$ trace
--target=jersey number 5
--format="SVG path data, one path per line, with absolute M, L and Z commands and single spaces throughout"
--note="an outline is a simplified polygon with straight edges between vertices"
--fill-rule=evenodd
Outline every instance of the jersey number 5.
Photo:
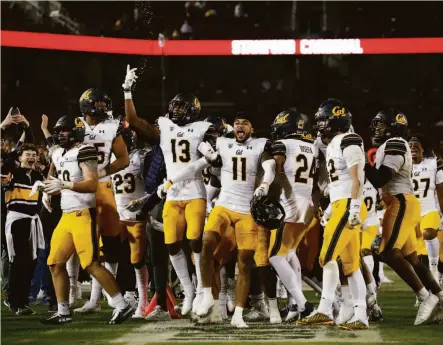
M 295 183 L 301 183 L 305 184 L 308 182 L 308 178 L 313 178 L 315 175 L 315 159 L 313 159 L 311 166 L 309 170 L 309 175 L 307 178 L 302 176 L 302 174 L 306 172 L 308 170 L 309 166 L 307 157 L 303 154 L 299 154 L 296 158 L 296 162 L 301 164 L 296 164 L 299 166 L 295 174 Z
M 171 150 L 173 158 L 173 162 L 176 163 L 177 159 L 184 163 L 188 163 L 191 159 L 190 150 L 190 144 L 188 140 L 183 139 L 177 142 L 177 139 L 171 139 Z M 177 146 L 180 146 L 181 150 L 181 152 L 178 157 L 177 155 Z
M 103 143 L 95 143 L 94 145 L 97 151 L 98 155 L 98 159 L 97 163 L 100 164 L 104 163 L 105 155 L 105 153 L 98 148 L 105 147 L 105 144 Z

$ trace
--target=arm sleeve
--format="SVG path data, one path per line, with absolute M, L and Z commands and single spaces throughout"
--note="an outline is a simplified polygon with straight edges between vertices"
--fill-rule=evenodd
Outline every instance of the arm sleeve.
M 193 178 L 197 173 L 210 166 L 211 164 L 206 161 L 206 158 L 202 157 L 194 163 L 189 164 L 171 179 L 171 182 L 174 183 L 188 179 Z
M 77 158 L 78 162 L 81 163 L 90 160 L 96 161 L 98 160 L 98 156 L 96 148 L 91 146 L 87 146 L 80 149 Z
M 443 160 L 440 158 L 438 158 L 437 161 L 437 165 L 436 180 L 435 178 L 436 184 L 438 184 L 443 183 Z
M 158 203 L 162 201 L 163 200 L 159 198 L 157 194 L 157 189 L 155 189 L 146 202 L 143 206 L 142 211 L 145 213 L 149 213 Z
M 276 162 L 274 159 L 270 159 L 263 162 L 262 165 L 264 172 L 263 183 L 271 184 L 274 180 L 275 176 L 275 172 Z

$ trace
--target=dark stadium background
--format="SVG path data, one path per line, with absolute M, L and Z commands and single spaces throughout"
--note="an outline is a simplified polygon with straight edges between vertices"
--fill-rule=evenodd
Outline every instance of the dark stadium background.
M 255 127 L 266 130 L 277 113 L 287 107 L 296 106 L 304 113 L 312 117 L 323 98 L 334 97 L 341 99 L 351 110 L 356 130 L 363 136 L 368 147 L 370 120 L 382 106 L 392 106 L 401 109 L 408 117 L 412 130 L 425 132 L 433 139 L 436 148 L 443 144 L 443 129 L 434 124 L 443 120 L 443 56 L 439 54 L 411 54 L 402 55 L 268 56 L 229 56 L 164 57 L 165 84 L 164 95 L 166 101 L 179 92 L 193 92 L 201 99 L 204 115 L 217 113 L 231 120 L 237 110 L 244 109 L 257 114 Z M 193 29 L 192 35 L 181 35 L 180 39 L 352 38 L 407 37 L 432 37 L 443 36 L 443 2 L 296 2 L 296 14 L 292 16 L 293 2 L 242 2 L 248 17 L 234 18 L 234 9 L 238 2 L 207 2 L 205 10 L 191 6 L 185 9 L 185 2 L 85 2 L 62 2 L 63 12 L 80 24 L 79 34 L 96 36 L 156 39 L 161 32 L 171 40 L 174 30 L 179 30 L 186 18 Z M 43 139 L 40 130 L 40 114 L 47 113 L 53 126 L 57 118 L 65 114 L 78 114 L 78 99 L 82 92 L 89 87 L 103 88 L 113 99 L 114 113 L 123 113 L 123 95 L 121 87 L 128 65 L 144 70 L 133 94 L 138 113 L 151 120 L 163 114 L 161 56 L 135 56 L 11 48 L 1 47 L 2 118 L 11 106 L 17 106 L 30 121 L 38 140 Z M 40 17 L 17 2 L 1 2 L 2 30 L 10 30 L 61 33 L 70 33 L 67 28 L 55 23 L 46 13 Z M 134 18 L 134 7 L 138 8 L 138 18 Z M 291 18 L 295 18 L 295 27 L 291 27 Z

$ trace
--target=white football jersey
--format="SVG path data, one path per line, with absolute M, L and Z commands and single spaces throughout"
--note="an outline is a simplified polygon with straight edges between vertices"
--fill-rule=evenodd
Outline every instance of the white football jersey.
M 217 140 L 216 148 L 222 160 L 221 175 L 221 188 L 219 197 L 215 206 L 222 206 L 232 211 L 250 215 L 250 205 L 257 182 L 257 180 L 261 175 L 261 159 L 267 145 L 268 140 L 264 138 L 249 138 L 246 142 L 242 143 L 237 142 L 236 139 L 219 137 Z
M 143 150 L 133 150 L 129 155 L 130 162 L 129 166 L 115 174 L 112 177 L 114 192 L 118 212 L 120 216 L 120 220 L 129 221 L 142 221 L 146 220 L 145 215 L 140 212 L 131 212 L 125 209 L 126 204 L 133 200 L 141 198 L 146 195 L 144 188 L 144 163 L 147 151 Z
M 376 188 L 367 180 L 366 181 L 363 188 L 363 197 L 367 210 L 367 218 L 365 222 L 365 226 L 379 225 L 379 222 L 376 209 L 378 200 L 377 195 L 378 197 L 378 192 Z
M 347 158 L 344 154 L 344 150 L 349 146 L 356 145 L 361 149 L 362 161 L 364 162 L 364 151 L 362 139 L 356 133 L 346 133 L 344 134 L 340 134 L 335 136 L 327 147 L 326 160 L 329 177 L 329 191 L 330 201 L 333 202 L 338 200 L 351 198 L 352 185 L 352 181 L 347 163 Z M 364 168 L 364 164 L 362 164 L 361 163 L 359 175 L 362 177 L 361 188 L 363 184 Z
M 110 164 L 111 155 L 112 151 L 112 145 L 115 138 L 119 135 L 120 121 L 113 119 L 107 119 L 101 122 L 94 126 L 90 126 L 82 116 L 78 118 L 84 123 L 86 130 L 86 134 L 84 139 L 84 143 L 93 145 L 97 149 L 98 153 L 98 169 L 99 171 L 103 169 Z M 111 181 L 111 176 L 107 176 L 100 178 L 100 182 L 107 182 Z
M 412 157 L 409 145 L 404 138 L 396 137 L 387 140 L 384 144 L 379 147 L 376 153 L 375 166 L 378 170 L 382 164 L 395 171 L 393 178 L 381 188 L 382 192 L 382 198 L 399 194 L 413 194 L 411 175 L 412 173 Z
M 436 185 L 443 183 L 443 164 L 435 158 L 426 158 L 419 164 L 413 164 L 412 182 L 413 182 L 415 196 L 419 199 L 421 207 L 421 217 L 432 211 L 439 211 L 438 200 L 436 203 Z M 440 165 L 440 169 L 438 169 L 438 165 Z
M 286 157 L 281 174 L 279 177 L 280 185 L 282 188 L 281 198 L 284 202 L 289 199 L 299 197 L 311 199 L 316 166 L 316 159 L 318 156 L 318 151 L 316 146 L 312 143 L 294 139 L 283 139 L 275 142 L 272 146 L 272 156 L 283 155 Z
M 160 131 L 160 145 L 164 156 L 168 179 L 173 179 L 174 175 L 181 169 L 187 165 L 196 161 L 201 157 L 198 148 L 211 124 L 210 122 L 197 121 L 183 126 L 179 126 L 166 117 L 161 117 L 157 120 Z M 192 179 L 185 180 L 177 183 L 179 188 L 171 188 L 167 194 L 167 200 L 174 200 L 178 201 L 202 198 L 206 199 L 206 191 L 201 173 L 199 170 Z
M 97 150 L 92 146 L 84 144 L 80 144 L 75 146 L 67 151 L 63 148 L 59 147 L 53 152 L 52 159 L 54 166 L 55 166 L 58 178 L 64 181 L 76 182 L 80 182 L 84 180 L 82 171 L 79 165 L 82 162 L 89 160 L 93 160 L 97 161 Z M 80 193 L 67 189 L 63 189 L 61 192 L 61 209 L 66 213 L 81 210 L 87 208 L 95 208 L 96 204 L 95 193 Z
M 206 193 L 206 198 L 207 202 L 206 207 L 206 214 L 209 215 L 213 208 L 213 200 L 218 197 L 219 192 L 220 188 L 216 187 L 211 184 L 211 179 L 216 178 L 212 173 L 212 171 L 211 166 L 207 168 L 203 169 L 202 173 L 203 179 L 205 185 Z
M 316 168 L 318 176 L 318 186 L 321 193 L 322 194 L 328 185 L 329 181 L 328 173 L 326 163 L 326 156 L 327 144 L 326 144 L 322 141 L 321 137 L 317 137 L 314 143 L 314 144 L 317 149 L 318 154 L 318 158 L 316 161 Z

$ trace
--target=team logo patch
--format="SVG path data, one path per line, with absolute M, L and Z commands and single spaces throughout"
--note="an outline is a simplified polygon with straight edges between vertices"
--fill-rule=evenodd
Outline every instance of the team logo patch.
M 278 115 L 274 122 L 274 124 L 282 124 L 287 122 L 287 119 L 289 115 L 289 113 L 285 113 L 285 114 Z
M 397 114 L 396 117 L 396 123 L 402 125 L 406 125 L 407 123 L 406 117 L 402 114 Z
M 233 144 L 228 144 L 228 148 L 231 149 L 233 146 Z
M 299 129 L 304 129 L 304 120 L 300 119 L 298 122 L 297 127 Z
M 82 216 L 82 211 L 77 211 L 76 213 L 76 217 L 78 217 Z
M 344 108 L 339 106 L 335 106 L 332 110 L 333 117 L 334 116 L 344 116 L 345 114 L 345 110 Z
M 78 118 L 75 118 L 74 122 L 76 127 L 79 128 L 80 128 L 84 127 L 84 123 Z

